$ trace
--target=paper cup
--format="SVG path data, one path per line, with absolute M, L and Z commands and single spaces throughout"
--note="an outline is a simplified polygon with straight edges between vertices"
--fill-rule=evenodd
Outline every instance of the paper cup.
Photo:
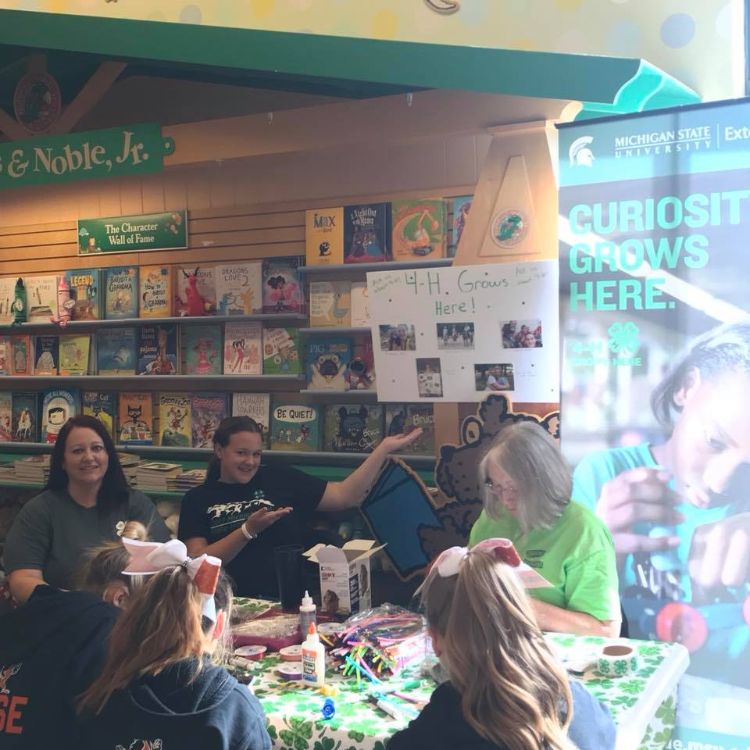
M 632 647 L 624 645 L 610 645 L 603 648 L 599 655 L 596 665 L 596 670 L 600 675 L 608 677 L 618 677 L 632 674 L 638 670 L 638 657 L 636 652 Z

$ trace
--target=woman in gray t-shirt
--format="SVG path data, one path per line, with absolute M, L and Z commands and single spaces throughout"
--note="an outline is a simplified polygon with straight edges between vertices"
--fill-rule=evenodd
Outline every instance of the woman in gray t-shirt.
M 37 586 L 44 583 L 61 588 L 70 588 L 73 573 L 85 550 L 108 541 L 117 541 L 127 520 L 137 520 L 145 525 L 152 541 L 166 541 L 170 535 L 153 504 L 145 495 L 129 488 L 118 459 L 114 444 L 102 423 L 92 416 L 80 415 L 68 420 L 60 431 L 51 456 L 49 479 L 44 491 L 26 503 L 16 518 L 6 540 L 4 554 L 4 567 L 8 573 L 11 592 L 19 602 L 25 602 Z

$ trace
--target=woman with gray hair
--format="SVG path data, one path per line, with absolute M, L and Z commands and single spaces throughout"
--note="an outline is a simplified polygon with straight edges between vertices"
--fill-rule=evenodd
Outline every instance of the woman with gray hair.
M 588 509 L 571 501 L 571 475 L 555 441 L 543 428 L 533 422 L 517 422 L 503 428 L 494 439 L 479 466 L 480 483 L 484 488 L 484 509 L 471 530 L 470 547 L 485 539 L 500 537 L 510 539 L 524 561 L 549 581 L 550 586 L 529 591 L 538 626 L 543 630 L 591 635 L 614 636 L 619 634 L 621 618 L 615 551 L 611 536 L 605 525 Z

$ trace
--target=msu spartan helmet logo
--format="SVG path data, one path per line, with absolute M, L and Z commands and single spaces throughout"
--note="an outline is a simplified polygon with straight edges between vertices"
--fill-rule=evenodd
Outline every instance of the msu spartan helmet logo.
M 571 166 L 575 166 L 592 167 L 595 159 L 591 146 L 594 139 L 592 136 L 582 136 L 573 141 L 569 148 L 569 158 Z

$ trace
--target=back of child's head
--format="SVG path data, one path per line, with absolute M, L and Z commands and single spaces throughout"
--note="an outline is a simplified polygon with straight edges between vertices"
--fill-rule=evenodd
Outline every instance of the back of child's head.
M 453 685 L 462 697 L 462 711 L 465 718 L 478 734 L 494 744 L 514 750 L 566 750 L 574 748 L 565 734 L 572 715 L 572 699 L 566 674 L 551 653 L 533 616 L 531 604 L 519 579 L 512 567 L 498 560 L 491 550 L 476 548 L 463 555 L 456 574 L 443 576 L 435 563 L 419 591 L 429 627 L 440 639 L 440 659 Z

